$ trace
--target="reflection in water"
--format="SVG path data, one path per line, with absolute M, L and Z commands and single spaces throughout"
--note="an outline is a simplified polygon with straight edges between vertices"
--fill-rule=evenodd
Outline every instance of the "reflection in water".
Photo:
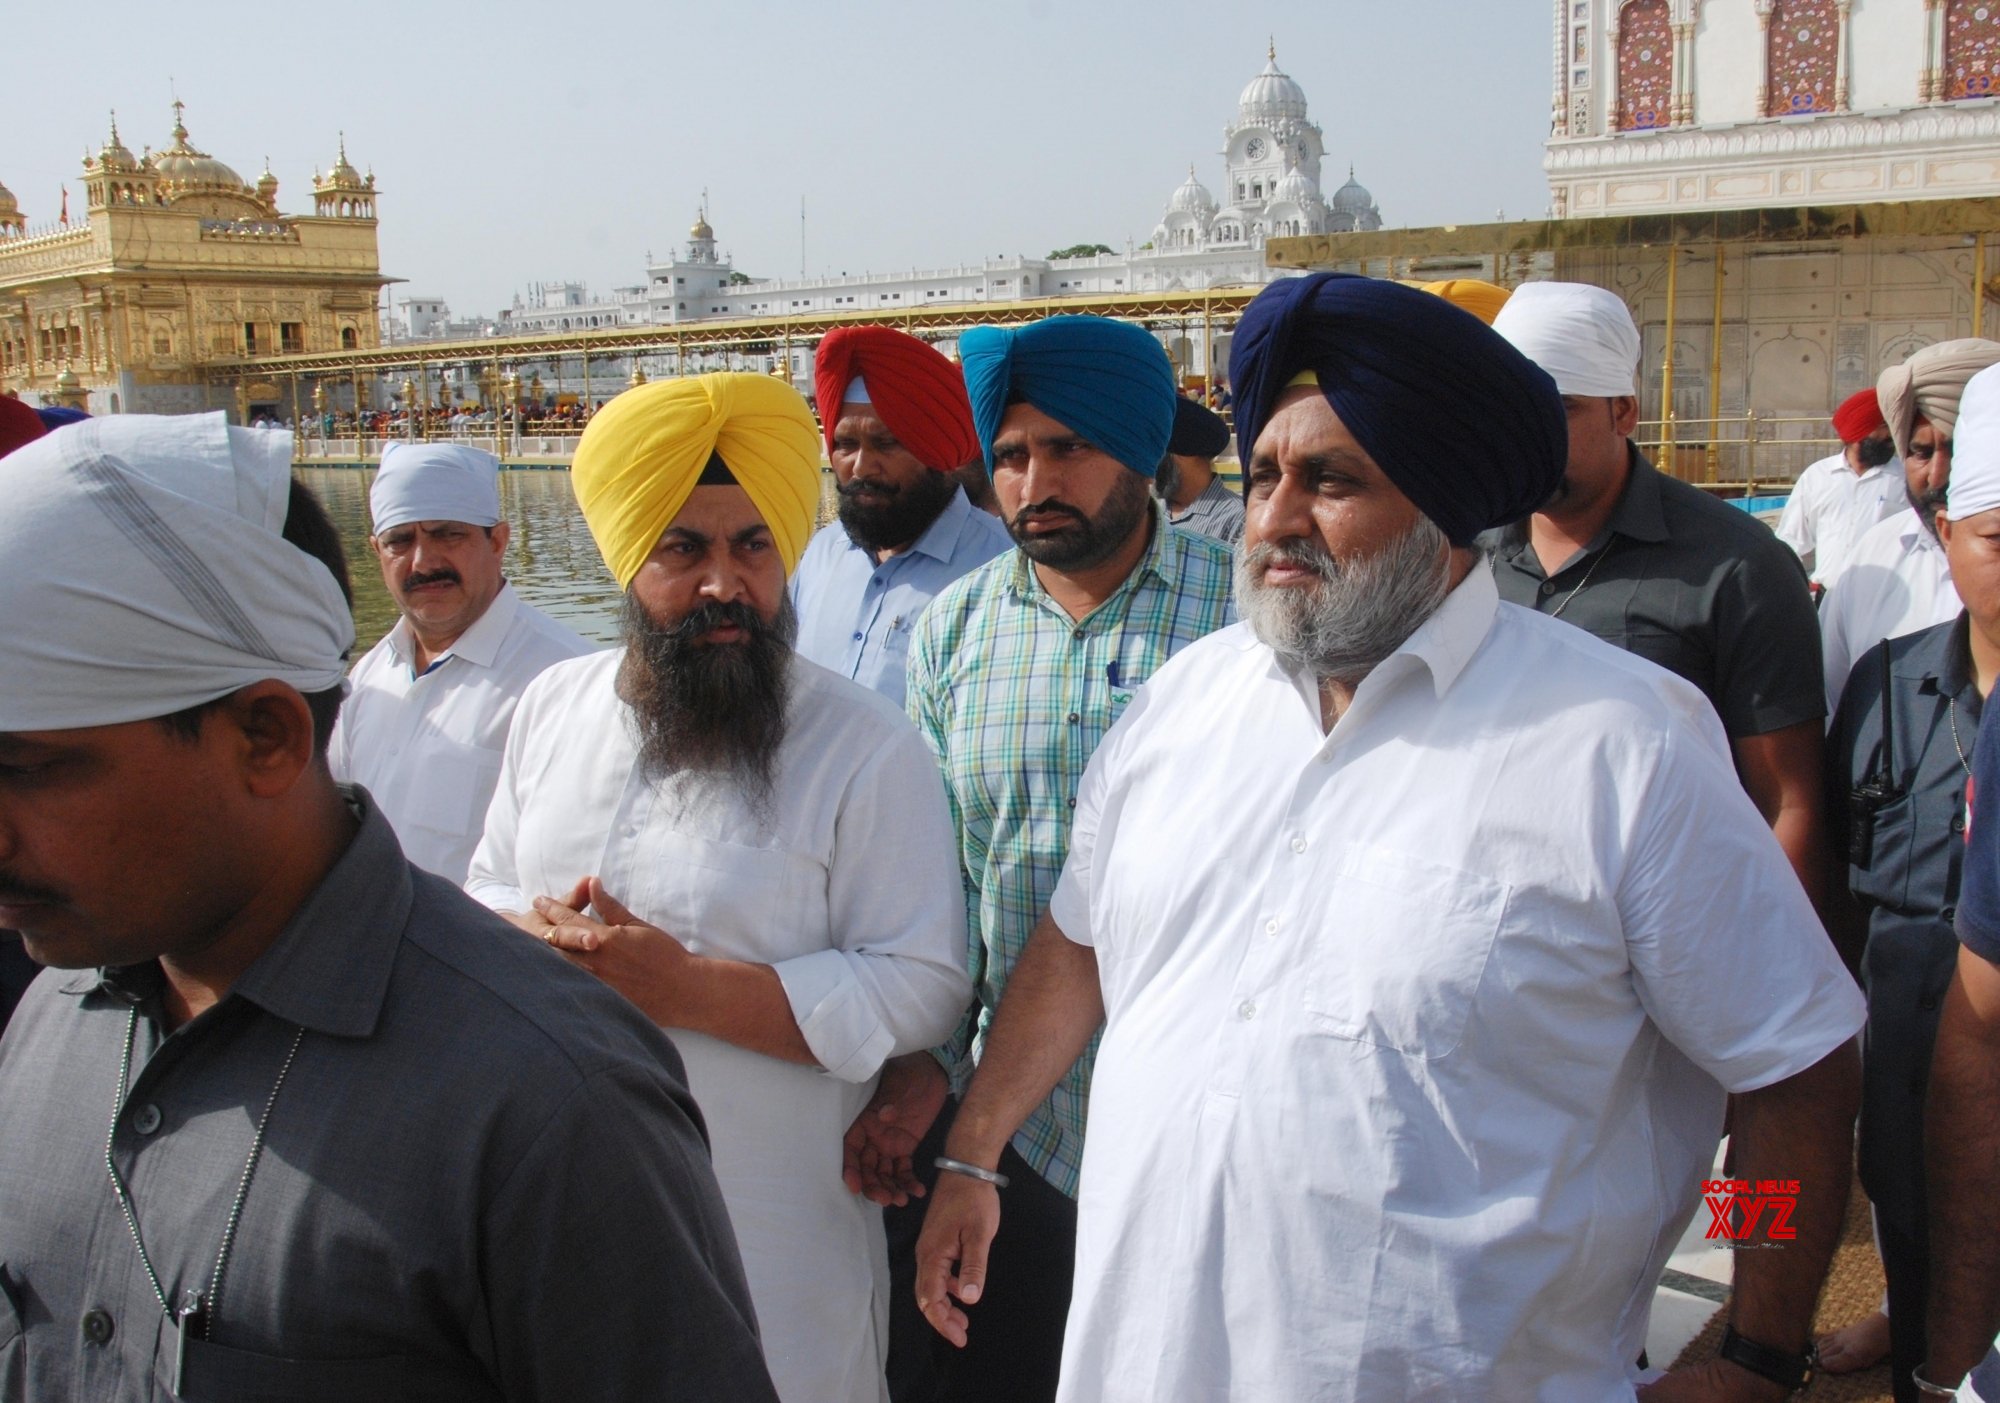
M 562 620 L 584 636 L 603 643 L 616 640 L 618 592 L 601 559 L 574 500 L 567 470 L 509 470 L 500 475 L 502 512 L 513 528 L 506 564 L 506 577 L 526 601 Z M 301 467 L 295 473 L 325 504 L 345 547 L 355 590 L 356 659 L 395 624 L 397 612 L 368 545 L 367 493 L 374 476 L 373 469 Z

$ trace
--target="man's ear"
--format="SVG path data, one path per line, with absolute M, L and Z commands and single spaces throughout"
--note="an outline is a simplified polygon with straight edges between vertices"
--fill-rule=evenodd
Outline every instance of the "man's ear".
M 1620 436 L 1629 438 L 1637 426 L 1639 411 L 1639 402 L 1635 396 L 1618 396 L 1611 399 L 1611 406 L 1614 430 Z
M 314 725 L 310 708 L 302 694 L 288 684 L 275 680 L 264 680 L 241 689 L 222 700 L 213 722 L 224 729 L 224 743 L 232 747 L 246 791 L 259 798 L 277 798 L 288 792 L 315 763 Z

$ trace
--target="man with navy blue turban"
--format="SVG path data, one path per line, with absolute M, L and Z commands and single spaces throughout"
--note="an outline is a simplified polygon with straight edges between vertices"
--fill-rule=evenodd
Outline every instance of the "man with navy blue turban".
M 924 610 L 909 649 L 906 704 L 946 775 L 967 898 L 971 969 L 979 1006 L 947 1048 L 888 1063 L 877 1094 L 848 1134 L 848 1185 L 882 1203 L 905 1204 L 937 1178 L 948 1090 L 963 1090 L 1010 975 L 1052 893 L 1068 849 L 1078 787 L 1092 752 L 1154 671 L 1173 654 L 1231 620 L 1231 553 L 1217 542 L 1171 528 L 1149 482 L 1170 442 L 1177 398 L 1171 367 L 1161 344 L 1138 326 L 1094 317 L 1057 317 L 1016 329 L 974 328 L 958 344 L 977 434 L 1006 525 L 1017 547 L 951 584 Z M 1010 1224 L 992 1247 L 1002 1274 L 953 1351 L 915 1320 L 914 1342 L 893 1332 L 890 1371 L 894 1396 L 1029 1403 L 1054 1397 L 1074 1250 L 1078 1178 L 1091 1065 L 1085 1034 L 979 1165 L 947 1163 L 945 1178 L 994 1189 L 968 1174 L 997 1173 Z M 927 1383 L 906 1371 L 920 1355 L 938 1374 Z
M 1772 836 L 1736 781 L 1722 727 L 1693 685 L 1564 624 L 1502 602 L 1473 539 L 1548 497 L 1565 463 L 1564 410 L 1549 377 L 1475 317 L 1423 292 L 1363 278 L 1319 275 L 1273 284 L 1245 310 L 1231 360 L 1249 483 L 1236 590 L 1245 622 L 1192 645 L 1147 683 L 1093 757 L 1076 796 L 1066 868 L 1016 971 L 943 1154 L 971 1170 L 940 1178 L 919 1248 L 919 1295 L 941 1332 L 981 1328 L 976 1299 L 1008 1289 L 1009 1262 L 986 1248 L 1013 1209 L 976 1175 L 999 1168 L 1006 1139 L 1100 1028 L 1059 1400 L 1125 1403 L 1159 1399 L 1631 1399 L 1660 1271 L 1702 1198 L 1731 1091 L 1736 1175 L 1783 1182 L 1788 1218 L 1745 1230 L 1788 1250 L 1740 1253 L 1724 1356 L 1657 1387 L 1657 1399 L 1764 1397 L 1800 1349 L 1845 1207 L 1861 1001 Z

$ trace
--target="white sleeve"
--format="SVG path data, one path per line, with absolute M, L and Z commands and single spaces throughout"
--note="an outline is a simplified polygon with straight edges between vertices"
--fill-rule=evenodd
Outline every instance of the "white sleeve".
M 1670 727 L 1635 817 L 1627 860 L 1616 898 L 1638 998 L 1667 1039 L 1732 1093 L 1753 1091 L 1803 1071 L 1857 1034 L 1865 1018 L 1865 1002 L 1820 923 L 1777 841 L 1747 796 L 1719 746 L 1708 744 L 1684 721 Z
M 1815 546 L 1814 519 L 1808 509 L 1811 478 L 1809 474 L 1802 476 L 1787 499 L 1774 533 L 1798 555 L 1804 563 L 1810 565 Z
M 516 846 L 521 810 L 521 777 L 525 749 L 534 730 L 539 707 L 535 703 L 541 689 L 539 676 L 523 693 L 510 726 L 497 785 L 487 809 L 482 836 L 472 856 L 464 889 L 471 898 L 499 913 L 525 913 L 530 903 L 519 886 Z
M 1829 725 L 1855 660 L 1853 646 L 1848 637 L 1850 604 L 1859 585 L 1849 570 L 1826 591 L 1819 613 L 1825 686 L 1828 702 Z
M 940 772 L 914 726 L 900 720 L 893 735 L 860 767 L 841 803 L 827 882 L 833 947 L 775 964 L 801 1033 L 821 1066 L 843 1081 L 866 1082 L 889 1057 L 938 1046 L 955 1030 L 971 999 L 971 982 L 966 973 L 966 901 Z

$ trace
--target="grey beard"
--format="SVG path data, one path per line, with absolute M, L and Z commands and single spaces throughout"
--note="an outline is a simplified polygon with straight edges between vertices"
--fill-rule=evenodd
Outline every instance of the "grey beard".
M 767 622 L 743 603 L 705 605 L 670 626 L 660 626 L 629 593 L 622 610 L 621 631 L 626 650 L 617 675 L 617 693 L 631 710 L 638 733 L 641 763 L 648 778 L 656 780 L 687 771 L 740 782 L 754 811 L 766 813 L 774 786 L 776 758 L 786 732 L 796 614 L 787 593 L 775 621 Z M 709 645 L 694 640 L 724 622 L 741 626 L 748 636 L 738 644 Z
M 1409 638 L 1442 604 L 1450 591 L 1448 541 L 1434 523 L 1423 517 L 1394 541 L 1366 556 L 1346 562 L 1337 561 L 1317 539 L 1301 538 L 1238 549 L 1235 579 L 1236 597 L 1242 614 L 1258 637 L 1291 667 L 1307 671 L 1318 680 L 1356 685 Z M 1265 585 L 1262 572 L 1270 562 L 1281 559 L 1317 572 L 1320 583 L 1304 588 Z

